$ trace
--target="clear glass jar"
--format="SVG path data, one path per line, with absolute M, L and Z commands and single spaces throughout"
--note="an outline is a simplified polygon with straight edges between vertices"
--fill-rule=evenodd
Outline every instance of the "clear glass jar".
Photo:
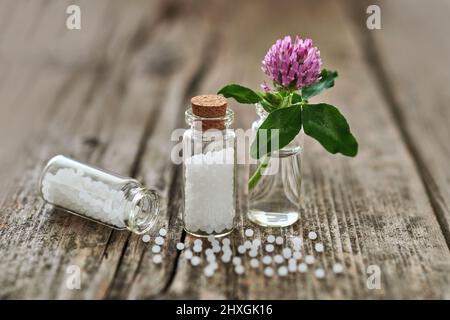
M 39 182 L 39 191 L 42 198 L 46 201 L 64 210 L 115 229 L 123 230 L 127 229 L 137 234 L 146 233 L 154 224 L 159 211 L 159 205 L 160 199 L 158 193 L 154 190 L 148 189 L 135 179 L 123 177 L 114 173 L 93 167 L 63 156 L 59 155 L 49 160 L 42 173 Z
M 285 227 L 293 224 L 299 219 L 300 215 L 299 209 L 301 182 L 301 161 L 303 150 L 303 131 L 301 131 L 293 141 L 288 145 L 280 150 L 271 153 L 262 158 L 255 164 L 250 164 L 250 178 L 254 177 L 255 173 L 262 163 L 266 165 L 265 169 L 261 170 L 262 174 L 259 180 L 249 192 L 247 217 L 253 222 L 259 225 L 267 227 Z M 268 114 L 258 103 L 256 109 L 259 119 L 253 122 L 252 129 L 255 134 L 257 130 Z
M 190 107 L 185 113 L 185 119 L 190 128 L 185 131 L 183 138 L 183 180 L 184 202 L 183 221 L 186 232 L 199 237 L 206 237 L 210 235 L 217 237 L 227 235 L 234 229 L 236 221 L 236 137 L 234 131 L 228 127 L 233 123 L 234 112 L 228 108 L 224 117 L 212 118 L 203 118 L 195 115 Z M 212 123 L 223 123 L 223 130 L 211 129 L 205 131 L 202 129 L 205 121 Z

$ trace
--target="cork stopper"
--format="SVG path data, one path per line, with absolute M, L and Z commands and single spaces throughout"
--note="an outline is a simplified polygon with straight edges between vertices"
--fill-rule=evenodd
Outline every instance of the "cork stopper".
M 200 95 L 191 98 L 192 111 L 194 115 L 203 118 L 224 118 L 226 114 L 227 108 L 227 100 L 223 96 L 215 95 Z M 215 119 L 213 120 L 202 120 L 202 130 L 205 131 L 210 129 L 225 130 L 225 119 Z

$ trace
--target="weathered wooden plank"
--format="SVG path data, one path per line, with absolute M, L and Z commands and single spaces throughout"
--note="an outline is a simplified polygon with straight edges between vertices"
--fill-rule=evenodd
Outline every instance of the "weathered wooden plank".
M 41 85 L 45 79 L 39 79 L 35 96 L 43 100 L 28 101 L 26 94 L 18 98 L 24 109 L 37 114 L 33 107 L 43 102 L 43 116 L 22 119 L 31 123 L 35 120 L 36 131 L 25 141 L 26 157 L 17 154 L 16 167 L 17 174 L 13 180 L 15 186 L 3 202 L 1 220 L 1 250 L 3 254 L 0 268 L 1 296 L 5 298 L 66 298 L 70 297 L 97 298 L 103 297 L 113 277 L 128 235 L 83 220 L 45 206 L 37 196 L 36 185 L 39 173 L 45 160 L 55 153 L 64 153 L 124 174 L 131 174 L 138 151 L 139 142 L 145 131 L 146 119 L 151 118 L 154 111 L 144 100 L 139 103 L 130 104 L 127 95 L 127 77 L 133 74 L 129 62 L 140 50 L 133 36 L 140 36 L 160 19 L 164 19 L 169 4 L 162 2 L 135 2 L 124 8 L 120 1 L 84 2 L 86 14 L 83 21 L 93 29 L 85 33 L 65 33 L 59 42 L 51 37 L 41 39 L 40 48 L 34 47 L 23 59 L 44 76 L 59 73 L 63 82 L 61 86 Z M 66 268 L 70 265 L 78 265 L 82 273 L 82 290 L 71 291 L 65 286 Z M 49 7 L 53 5 L 65 12 L 64 2 L 50 2 Z M 23 77 L 17 77 L 16 84 L 23 84 L 28 73 L 23 72 Z M 65 50 L 66 54 L 62 54 L 55 60 L 54 51 Z M 19 56 L 16 64 L 22 63 Z M 128 140 L 124 143 L 124 134 Z M 122 106 L 122 101 L 129 102 Z
M 180 218 L 181 191 L 180 168 L 171 161 L 172 142 L 171 137 L 173 130 L 184 127 L 184 113 L 190 96 L 194 94 L 196 83 L 202 76 L 203 69 L 207 68 L 210 57 L 213 53 L 211 45 L 215 41 L 213 32 L 220 27 L 215 10 L 210 8 L 199 2 L 186 3 L 177 5 L 176 18 L 157 27 L 154 45 L 148 47 L 143 53 L 149 55 L 158 54 L 153 66 L 157 71 L 154 81 L 160 81 L 165 91 L 153 96 L 154 102 L 159 114 L 158 120 L 148 123 L 147 127 L 152 133 L 144 143 L 144 150 L 136 173 L 147 185 L 156 187 L 163 197 L 161 217 L 153 229 L 149 232 L 154 238 L 161 226 L 170 231 L 161 252 L 164 262 L 161 266 L 152 263 L 151 243 L 144 244 L 139 236 L 132 236 L 129 241 L 115 279 L 108 296 L 112 298 L 155 298 L 162 294 L 172 279 L 172 272 L 176 266 L 178 255 L 175 244 L 183 238 L 183 229 Z
M 450 27 L 448 16 L 450 5 L 449 1 L 433 1 L 425 5 L 419 1 L 377 1 L 381 9 L 382 29 L 370 32 L 367 28 L 359 30 L 366 42 L 367 54 L 374 67 L 377 79 L 401 131 L 404 139 L 417 164 L 432 204 L 450 248 L 450 173 L 448 166 L 450 147 L 448 142 L 450 117 L 448 103 L 450 96 L 448 85 L 450 78 L 449 62 L 450 46 L 448 39 L 448 31 Z
M 13 152 L 16 163 L 7 174 L 12 184 L 7 193 L 0 193 L 2 212 L 0 216 L 0 288 L 0 297 L 7 298 L 160 298 L 421 298 L 450 297 L 448 286 L 449 253 L 414 165 L 377 86 L 350 25 L 336 3 L 328 1 L 313 3 L 280 1 L 275 7 L 270 1 L 240 4 L 239 10 L 216 2 L 205 5 L 201 2 L 179 4 L 136 1 L 132 2 L 108 1 L 82 2 L 89 32 L 73 33 L 57 27 L 64 22 L 51 19 L 63 11 L 68 2 L 47 2 L 42 14 L 49 19 L 32 19 L 29 24 L 17 24 L 16 14 L 36 18 L 40 2 L 12 5 L 14 19 L 0 19 L 8 32 L 0 34 L 2 78 L 9 80 L 0 82 L 0 121 L 11 123 L 10 129 L 18 133 L 24 124 L 30 126 L 23 138 L 12 139 L 21 151 Z M 232 81 L 256 87 L 263 77 L 259 70 L 259 63 L 272 41 L 287 33 L 312 37 L 321 49 L 326 65 L 339 70 L 341 75 L 337 87 L 322 98 L 342 107 L 361 143 L 361 154 L 354 160 L 327 155 L 315 142 L 307 141 L 301 223 L 280 232 L 285 236 L 302 235 L 313 229 L 319 231 L 321 240 L 326 246 L 325 255 L 318 260 L 328 270 L 334 261 L 345 262 L 347 270 L 344 276 L 318 281 L 312 275 L 265 279 L 260 269 L 239 277 L 234 274 L 231 266 L 221 266 L 213 279 L 206 279 L 199 268 L 192 268 L 174 249 L 175 242 L 185 237 L 179 220 L 181 171 L 168 160 L 171 146 L 168 142 L 173 128 L 183 125 L 182 113 L 190 95 L 214 91 L 223 84 Z M 171 231 L 163 250 L 164 264 L 158 267 L 151 263 L 150 246 L 142 243 L 139 237 L 105 228 L 44 206 L 37 197 L 35 186 L 41 165 L 50 155 L 62 152 L 115 171 L 136 176 L 159 189 L 165 200 L 163 218 L 153 231 L 164 225 Z M 82 290 L 72 292 L 65 287 L 66 267 L 74 263 L 82 269 Z M 382 272 L 382 290 L 367 290 L 366 285 L 366 266 L 378 264 Z M 254 116 L 253 108 L 233 105 L 237 115 L 237 127 L 247 127 Z M 242 229 L 251 224 L 242 218 L 238 229 L 232 236 L 235 243 L 242 241 Z M 29 49 L 20 40 L 4 46 L 14 32 L 25 40 L 34 37 Z M 245 213 L 245 193 L 241 183 L 240 208 Z M 261 237 L 279 230 L 263 230 L 252 226 Z M 194 240 L 188 236 L 184 241 L 189 244 Z M 17 109 L 17 117 L 9 116 Z
M 304 235 L 311 230 L 319 231 L 319 238 L 325 245 L 325 253 L 316 264 L 326 268 L 328 275 L 323 281 L 315 279 L 313 274 L 266 278 L 262 274 L 262 268 L 248 271 L 245 276 L 235 276 L 231 267 L 221 264 L 213 280 L 207 279 L 181 256 L 174 280 L 168 292 L 169 297 L 210 298 L 412 298 L 429 298 L 450 297 L 449 282 L 450 256 L 438 224 L 412 160 L 403 142 L 381 93 L 378 89 L 362 53 L 361 44 L 357 42 L 346 17 L 335 2 L 278 1 L 276 5 L 268 1 L 257 4 L 241 3 L 238 10 L 230 10 L 226 16 L 228 28 L 222 30 L 220 54 L 201 87 L 203 92 L 211 92 L 230 81 L 256 87 L 264 76 L 259 71 L 259 63 L 272 41 L 286 34 L 299 34 L 305 37 L 311 37 L 320 48 L 326 67 L 339 69 L 341 75 L 336 88 L 320 97 L 341 107 L 360 142 L 360 153 L 356 159 L 328 155 L 317 143 L 307 139 L 304 166 L 302 221 L 282 231 L 256 228 L 257 234 L 263 237 L 270 233 L 288 236 Z M 369 290 L 366 285 L 368 265 L 380 266 L 382 286 L 381 290 Z M 248 127 L 254 111 L 246 106 L 235 106 L 239 125 Z M 346 270 L 343 276 L 337 277 L 329 274 L 333 262 L 344 262 Z M 243 240 L 242 229 L 251 225 L 245 219 L 233 236 L 235 243 Z M 311 242 L 306 241 L 306 251 L 312 252 Z

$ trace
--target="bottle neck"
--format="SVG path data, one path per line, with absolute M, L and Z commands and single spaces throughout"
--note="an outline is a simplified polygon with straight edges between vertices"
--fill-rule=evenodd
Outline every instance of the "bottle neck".
M 140 185 L 129 189 L 129 201 L 126 209 L 127 215 L 125 223 L 126 223 L 127 229 L 137 234 L 143 234 L 153 227 L 155 223 L 160 210 L 160 199 L 159 195 L 155 190 L 146 188 Z
M 269 114 L 268 112 L 264 110 L 264 109 L 260 103 L 256 103 L 258 104 L 255 104 L 256 110 L 257 115 L 259 116 L 259 120 L 264 121 L 267 117 Z

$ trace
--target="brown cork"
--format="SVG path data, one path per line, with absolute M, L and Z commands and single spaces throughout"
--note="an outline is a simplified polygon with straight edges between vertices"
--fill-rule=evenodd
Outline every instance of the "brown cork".
M 199 95 L 191 98 L 192 111 L 194 115 L 204 118 L 218 118 L 225 117 L 227 108 L 227 100 L 223 96 L 215 95 Z M 225 120 L 202 120 L 202 130 L 205 131 L 211 129 L 225 130 Z

